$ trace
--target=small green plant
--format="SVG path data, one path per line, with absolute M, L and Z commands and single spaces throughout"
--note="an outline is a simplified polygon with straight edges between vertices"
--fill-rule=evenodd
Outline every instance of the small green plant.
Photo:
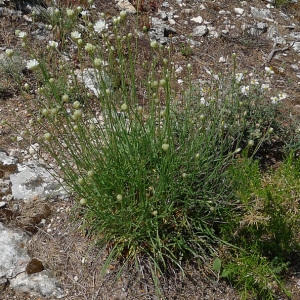
M 192 47 L 188 44 L 181 44 L 180 47 L 180 52 L 181 52 L 183 56 L 189 57 L 192 56 L 193 52 L 193 51 Z
M 291 0 L 275 0 L 275 6 L 280 7 L 289 5 L 291 2 Z
M 289 264 L 290 255 L 299 251 L 299 219 L 300 209 L 298 201 L 294 201 L 299 197 L 299 159 L 295 159 L 292 153 L 277 170 L 261 176 L 257 162 L 252 162 L 244 158 L 240 161 L 240 166 L 234 165 L 231 173 L 239 187 L 237 191 L 240 202 L 240 206 L 223 228 L 223 238 L 234 245 L 239 246 L 241 250 L 235 250 L 224 270 L 222 276 L 230 279 L 240 287 L 244 299 L 249 294 L 266 299 L 274 299 L 274 295 L 280 290 L 288 294 L 281 279 L 282 274 Z

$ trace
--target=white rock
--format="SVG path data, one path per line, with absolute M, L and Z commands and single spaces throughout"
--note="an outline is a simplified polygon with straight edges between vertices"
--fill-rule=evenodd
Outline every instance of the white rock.
M 20 291 L 27 292 L 35 292 L 40 294 L 45 297 L 49 297 L 53 296 L 57 299 L 63 298 L 64 296 L 63 290 L 59 286 L 56 280 L 50 277 L 47 271 L 43 271 L 38 273 L 32 274 L 29 276 L 25 273 L 20 274 L 15 278 L 10 281 L 10 287 Z
M 244 9 L 240 8 L 234 8 L 235 13 L 242 15 L 244 13 Z
M 190 20 L 200 24 L 203 22 L 203 18 L 200 16 L 193 18 Z
M 25 271 L 27 264 L 30 260 L 30 258 L 26 252 L 24 245 L 27 241 L 27 236 L 23 233 L 19 231 L 14 231 L 10 229 L 6 228 L 0 222 L 0 284 L 6 282 L 6 280 L 15 276 L 19 273 Z
M 193 35 L 196 36 L 203 36 L 208 33 L 208 29 L 206 25 L 202 25 L 195 27 L 193 30 Z
M 10 175 L 10 179 L 12 184 L 11 189 L 14 199 L 19 200 L 26 200 L 28 201 L 38 196 L 44 198 L 57 195 L 62 197 L 67 196 L 67 193 L 62 187 L 51 175 L 48 170 L 39 165 L 35 162 L 30 162 L 23 164 L 17 164 L 18 172 Z
M 176 23 L 174 19 L 169 19 L 168 21 L 170 25 L 175 25 Z
M 136 14 L 136 10 L 131 3 L 127 0 L 120 0 L 117 5 L 118 5 L 121 10 L 125 10 L 127 12 L 132 14 Z

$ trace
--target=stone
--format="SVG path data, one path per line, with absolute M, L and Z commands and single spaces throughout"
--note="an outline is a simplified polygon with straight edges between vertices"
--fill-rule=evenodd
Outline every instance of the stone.
M 279 32 L 278 31 L 278 30 L 275 25 L 271 25 L 267 31 L 267 38 L 273 41 L 273 42 L 277 42 L 279 44 L 286 44 L 286 40 L 280 36 Z
M 300 41 L 300 32 L 294 32 L 289 35 L 291 39 L 293 39 L 295 41 Z
M 68 195 L 67 191 L 57 182 L 48 170 L 41 165 L 34 161 L 30 161 L 23 164 L 17 164 L 18 172 L 10 175 L 11 185 L 11 193 L 15 200 L 23 200 L 28 201 L 38 197 L 46 199 L 52 196 L 57 196 L 64 197 Z
M 4 199 L 4 197 L 11 193 L 11 184 L 10 180 L 5 180 L 1 178 L 0 179 L 0 199 L 1 197 L 3 201 Z
M 292 46 L 293 50 L 300 54 L 300 42 L 294 42 L 294 44 Z
M 41 265 L 36 263 L 36 259 L 31 260 L 27 252 L 26 247 L 28 240 L 28 236 L 24 233 L 18 230 L 14 230 L 7 228 L 0 222 L 0 286 L 9 282 L 11 288 L 26 292 L 34 292 L 46 297 L 51 296 L 56 296 L 57 298 L 61 298 L 65 295 L 62 289 L 61 289 L 57 280 L 50 275 L 47 271 L 43 271 L 41 269 Z M 35 274 L 29 275 L 25 272 L 29 269 L 28 265 L 32 264 L 34 260 L 35 267 L 34 269 L 31 265 L 30 270 L 40 270 L 43 272 L 41 272 Z
M 255 7 L 251 7 L 251 13 L 253 17 L 257 19 L 264 20 L 271 22 L 274 22 L 274 18 L 273 20 L 271 12 L 269 9 L 259 9 Z
M 242 15 L 244 13 L 244 9 L 240 8 L 234 8 L 235 13 L 240 14 L 238 15 Z
M 41 295 L 45 297 L 49 297 L 53 296 L 59 299 L 64 297 L 64 292 L 55 278 L 51 277 L 50 273 L 44 270 L 44 271 L 28 276 L 26 273 L 21 273 L 15 278 L 10 281 L 10 287 L 16 290 L 24 292 L 34 292 Z
M 103 80 L 107 89 L 111 89 L 112 87 L 112 81 L 104 71 L 102 71 L 100 75 L 98 70 L 91 68 L 87 68 L 80 72 L 75 72 L 79 81 L 83 81 L 84 84 L 86 88 L 94 92 L 95 95 L 98 96 L 102 94 L 101 88 L 102 89 L 103 88 L 101 82 L 99 84 L 99 78 L 100 76 Z
M 203 18 L 200 16 L 193 18 L 190 20 L 200 24 L 203 22 Z
M 44 267 L 41 261 L 35 258 L 32 258 L 28 264 L 27 263 L 26 269 L 26 273 L 30 275 L 36 273 L 40 272 L 44 270 Z
M 132 4 L 127 0 L 120 0 L 117 5 L 118 5 L 121 10 L 125 10 L 127 12 L 131 14 L 136 14 L 137 11 L 136 10 Z
M 0 209 L 3 208 L 5 208 L 7 205 L 7 203 L 3 201 L 0 201 Z
M 246 25 L 244 29 L 248 32 L 246 33 L 248 33 L 254 36 L 258 36 L 266 32 L 268 28 L 268 27 L 267 23 L 263 22 L 258 22 L 258 23 L 253 25 L 247 26 Z
M 203 36 L 207 34 L 208 33 L 208 29 L 206 25 L 202 25 L 195 27 L 193 30 L 193 36 Z
M 7 281 L 7 279 L 14 278 L 18 274 L 25 271 L 26 266 L 30 259 L 26 251 L 25 247 L 28 237 L 22 232 L 18 230 L 12 230 L 7 228 L 0 222 L 0 284 Z
M 9 178 L 9 175 L 17 170 L 17 166 L 18 160 L 16 157 L 9 156 L 6 152 L 2 151 L 0 151 L 0 178 Z
M 176 30 L 163 22 L 161 19 L 154 17 L 152 17 L 151 20 L 152 27 L 150 28 L 148 33 L 150 40 L 155 40 L 161 44 L 163 44 L 163 45 L 168 43 L 168 38 L 171 34 L 172 35 L 176 34 Z

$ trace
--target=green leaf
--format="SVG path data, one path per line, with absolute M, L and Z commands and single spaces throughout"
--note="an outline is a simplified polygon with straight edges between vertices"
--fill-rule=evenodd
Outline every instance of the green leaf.
M 221 278 L 229 278 L 229 275 L 231 275 L 232 271 L 228 269 L 225 269 L 222 271 Z
M 213 268 L 211 268 L 215 271 L 218 271 L 218 273 L 221 269 L 221 260 L 218 258 L 216 258 L 213 262 Z

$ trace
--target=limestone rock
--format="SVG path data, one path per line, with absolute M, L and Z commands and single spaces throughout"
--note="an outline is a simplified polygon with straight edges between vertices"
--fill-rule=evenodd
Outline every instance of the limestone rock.
M 10 175 L 10 179 L 12 184 L 11 188 L 12 194 L 15 200 L 26 200 L 28 201 L 37 197 L 44 198 L 48 198 L 51 196 L 67 196 L 67 193 L 64 189 L 53 177 L 50 172 L 36 162 L 31 161 L 24 164 L 17 164 L 18 172 Z
M 127 0 L 120 0 L 117 5 L 118 5 L 121 10 L 125 10 L 127 12 L 131 14 L 136 14 L 136 10 L 131 3 Z
M 193 30 L 193 36 L 203 36 L 207 34 L 208 33 L 208 29 L 206 25 L 202 25 L 195 27 Z

